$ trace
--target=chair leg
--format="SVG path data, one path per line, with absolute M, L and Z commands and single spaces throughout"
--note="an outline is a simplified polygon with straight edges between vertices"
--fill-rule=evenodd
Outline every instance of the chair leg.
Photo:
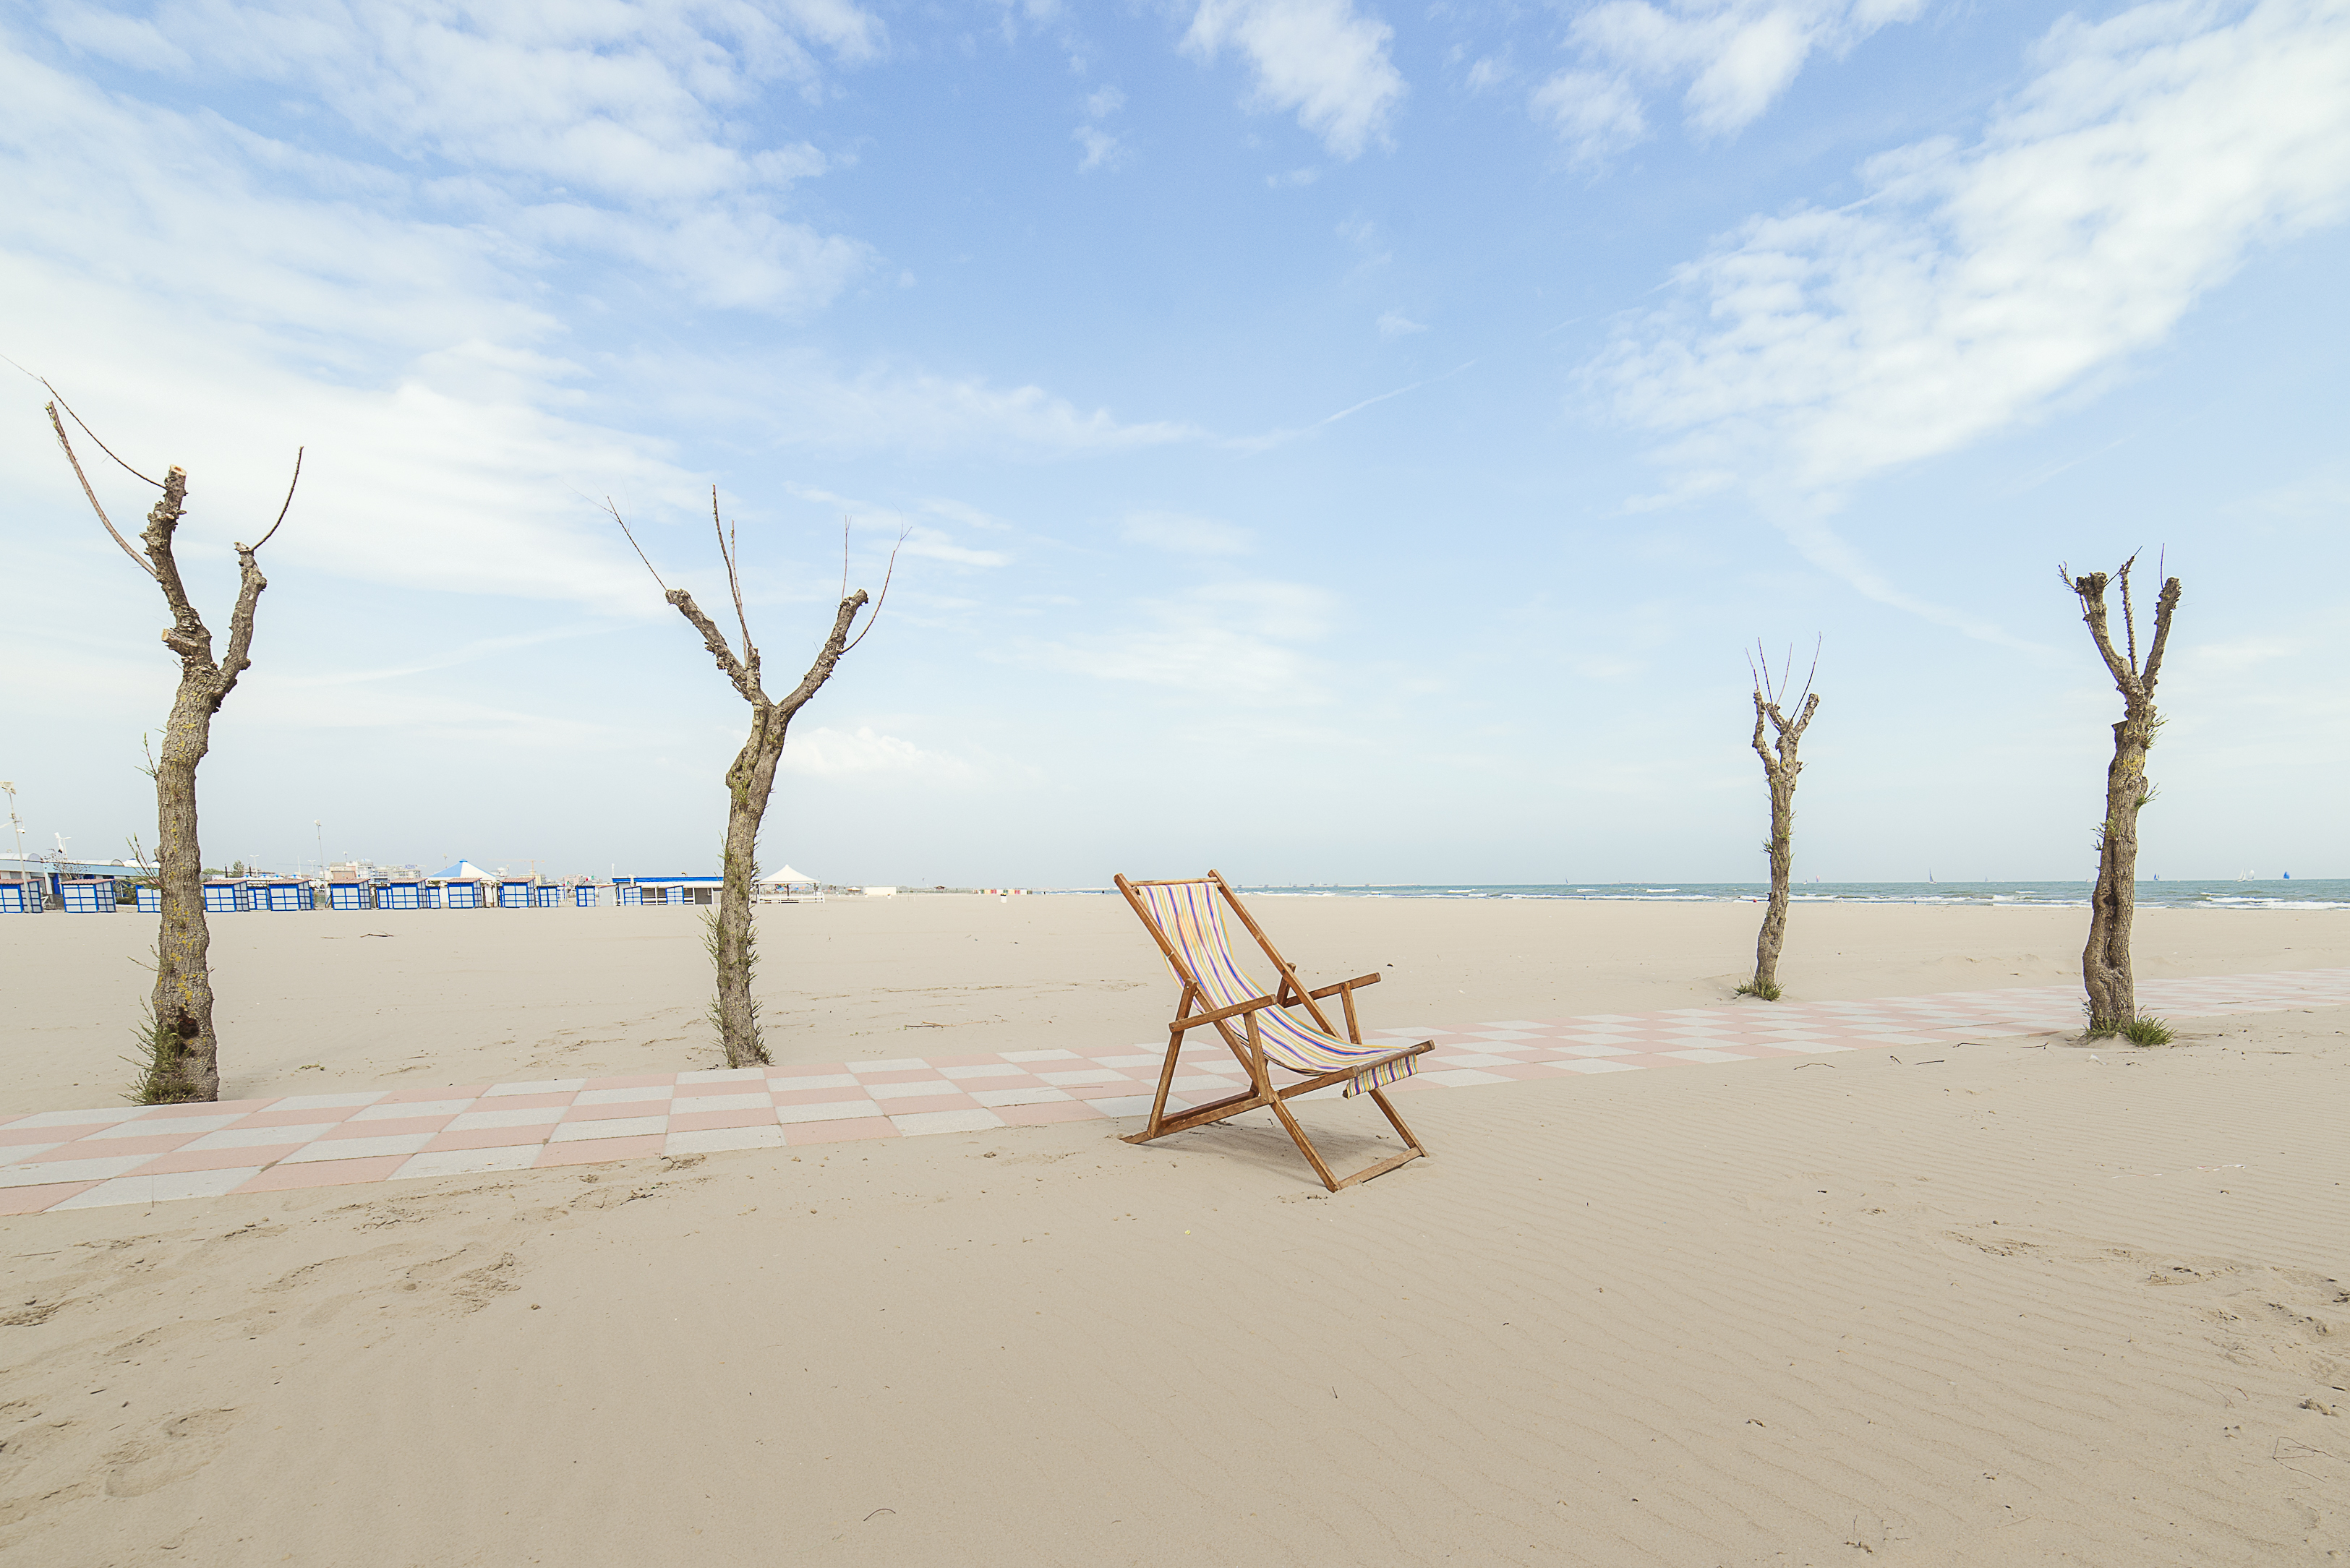
M 1159 1081 L 1146 1131 L 1148 1136 L 1155 1137 L 1163 1118 L 1167 1101 L 1177 1065 L 1182 1043 L 1180 1030 L 1170 1030 L 1170 1045 Z
M 1340 1189 L 1341 1184 L 1334 1176 L 1284 1101 L 1275 1096 L 1271 1102 L 1271 1106 L 1326 1189 L 1335 1192 Z
M 1427 1152 L 1399 1116 L 1381 1088 L 1375 1088 L 1370 1091 L 1370 1096 L 1408 1147 L 1424 1156 Z

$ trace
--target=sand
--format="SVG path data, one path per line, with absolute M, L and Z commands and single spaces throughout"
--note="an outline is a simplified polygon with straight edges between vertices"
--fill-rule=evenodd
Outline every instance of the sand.
M 252 913 L 214 918 L 213 950 L 225 1098 L 679 1070 L 719 1062 L 705 1012 L 712 989 L 700 910 L 605 909 Z M 776 1061 L 825 1062 L 1159 1041 L 1173 997 L 1163 964 L 1122 899 L 1099 896 L 991 898 L 931 895 L 763 908 L 758 992 Z M 1289 898 L 1263 900 L 1272 934 L 1304 974 L 1327 980 L 1379 971 L 1382 985 L 1364 997 L 1368 1023 L 1401 1026 L 1725 1004 L 1752 965 L 1754 906 Z M 58 916 L 0 925 L 0 1005 L 6 1008 L 4 1108 L 31 1112 L 110 1104 L 130 1083 L 152 918 Z M 1791 1000 L 1828 1000 L 2076 982 L 2086 913 L 2072 909 L 1807 905 L 1794 910 L 1782 978 Z M 2149 979 L 2350 965 L 2350 911 L 2150 911 L 2138 921 L 2138 971 Z
M 2312 1563 L 2350 1561 L 2350 1009 L 2189 1023 L 2180 1045 L 2148 1052 L 1991 1042 L 1904 1063 L 1879 1051 L 1445 1091 L 1408 1102 L 1432 1158 L 1330 1198 L 1271 1127 L 1236 1124 L 1135 1149 L 1096 1123 L 1 1220 L 0 1560 L 50 1564 L 1233 1563 Z M 690 915 L 613 910 L 601 942 L 446 946 L 429 911 L 360 948 L 319 917 L 257 917 L 234 999 L 251 1051 L 269 1009 L 338 1002 L 348 1019 L 303 1037 L 337 1075 L 403 1045 L 449 1078 L 550 1050 L 596 1071 L 693 1046 Z M 962 1049 L 1003 1049 L 1004 1033 L 1112 1026 L 1142 1038 L 1163 1001 L 1143 950 L 1100 900 L 770 910 L 771 993 L 803 1056 L 905 1053 L 932 1021 Z M 1705 1004 L 1726 989 L 1752 920 L 1742 911 L 1297 902 L 1273 906 L 1298 956 L 1317 971 L 1401 960 L 1376 998 L 1419 1022 Z M 2051 911 L 1804 910 L 1802 995 L 1890 994 L 2061 980 L 2078 929 Z M 2142 925 L 2146 972 L 2179 975 L 2338 965 L 2350 926 L 2336 916 L 2158 913 Z M 17 1076 L 103 1023 L 38 1012 L 68 969 L 68 920 L 42 919 L 43 983 L 8 980 Z M 826 983 L 795 991 L 775 920 L 807 914 L 833 922 Z M 1320 1102 L 1301 1114 L 1336 1160 L 1367 1156 L 1363 1106 Z

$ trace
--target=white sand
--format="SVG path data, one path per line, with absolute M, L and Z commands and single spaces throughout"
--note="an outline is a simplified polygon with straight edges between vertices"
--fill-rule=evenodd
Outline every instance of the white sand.
M 701 912 L 689 909 L 608 909 L 256 913 L 216 917 L 212 929 L 225 1097 L 255 1097 L 388 1085 L 465 1084 L 702 1067 L 716 1061 Z M 936 895 L 763 909 L 759 992 L 777 1061 L 819 1062 L 1162 1041 L 1174 996 L 1162 962 L 1121 898 L 1096 896 L 996 898 Z M 1263 900 L 1262 919 L 1302 972 L 1330 980 L 1381 969 L 1386 980 L 1364 998 L 1368 1024 L 1400 1026 L 1694 1006 L 1726 1002 L 1752 964 L 1755 906 L 1286 898 Z M 0 926 L 7 1027 L 2 1108 L 25 1112 L 109 1104 L 128 1085 L 152 918 L 38 916 Z M 1806 905 L 1794 910 L 1782 977 L 1791 999 L 1838 999 L 2077 982 L 2085 910 Z M 2138 970 L 2150 978 L 2350 965 L 2350 911 L 2147 911 L 2138 922 Z
M 1960 1045 L 1929 1066 L 1866 1052 L 1425 1094 L 1406 1106 L 1436 1158 L 1325 1198 L 1273 1127 L 1236 1124 L 1135 1149 L 1100 1123 L 1 1220 L 0 1561 L 78 1568 L 121 1564 L 1332 1564 L 2317 1563 L 2350 1561 L 2350 1009 L 2228 1021 L 2158 1052 Z M 611 911 L 577 928 L 612 935 L 503 954 L 440 936 L 458 917 L 274 917 L 224 942 L 236 1039 L 255 1058 L 270 1016 L 343 999 L 346 1021 L 307 1038 L 338 1077 L 404 1048 L 438 1076 L 523 1075 L 546 1052 L 591 1070 L 674 1060 L 699 995 L 691 918 Z M 769 974 L 795 1054 L 904 1054 L 931 1016 L 958 1049 L 1002 1049 L 1011 1033 L 1108 1027 L 1144 1039 L 1166 1001 L 1149 951 L 1101 901 L 925 905 L 772 911 Z M 1298 903 L 1267 911 L 1316 973 L 1399 960 L 1382 1019 L 1495 1018 L 1703 1002 L 1723 990 L 1752 923 L 1740 910 Z M 1788 971 L 1799 995 L 1879 994 L 2062 979 L 2078 923 L 2038 911 L 1802 911 Z M 2141 926 L 2149 975 L 2341 963 L 2339 917 L 2162 914 Z M 775 919 L 828 920 L 825 983 L 795 993 Z M 50 1011 L 15 1065 L 34 1079 L 58 1042 L 103 1042 L 102 1023 Z M 1336 1159 L 1362 1154 L 1363 1106 L 1303 1107 Z M 43 918 L 48 974 L 119 931 Z M 15 971 L 12 1016 L 51 1005 Z M 465 932 L 523 931 L 515 911 L 483 914 Z M 264 1093 L 287 1067 L 232 1066 Z M 338 923 L 402 934 L 358 946 Z

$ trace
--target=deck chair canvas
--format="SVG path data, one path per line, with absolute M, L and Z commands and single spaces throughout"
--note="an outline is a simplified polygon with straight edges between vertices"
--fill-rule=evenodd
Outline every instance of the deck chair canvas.
M 1383 1088 L 1415 1071 L 1415 1058 L 1432 1049 L 1432 1040 L 1401 1047 L 1363 1044 L 1353 992 L 1381 980 L 1377 972 L 1308 992 L 1219 872 L 1211 870 L 1204 878 L 1135 882 L 1119 874 L 1116 884 L 1150 932 L 1182 988 L 1148 1125 L 1124 1141 L 1144 1143 L 1259 1108 L 1272 1109 L 1326 1189 L 1333 1192 L 1391 1170 L 1426 1152 L 1394 1108 Z M 1289 1098 L 1344 1082 L 1347 1096 L 1367 1092 L 1406 1145 L 1406 1151 L 1342 1179 L 1334 1175 L 1285 1104 Z M 1170 1115 L 1167 1102 L 1187 1034 L 1200 1026 L 1213 1028 L 1248 1075 L 1249 1087 L 1235 1095 Z M 1227 908 L 1260 949 L 1278 980 L 1270 992 L 1257 982 L 1234 956 L 1222 913 Z M 1335 995 L 1341 1002 L 1347 1036 L 1339 1038 L 1319 1003 Z M 1303 1081 L 1276 1088 L 1270 1074 L 1277 1066 L 1300 1075 Z

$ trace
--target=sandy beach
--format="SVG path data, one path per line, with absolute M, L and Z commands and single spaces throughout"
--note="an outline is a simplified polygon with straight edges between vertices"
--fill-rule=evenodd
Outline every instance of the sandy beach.
M 712 988 L 698 909 L 602 909 L 261 913 L 215 918 L 212 950 L 226 1097 L 708 1067 L 719 1059 L 704 1014 Z M 926 896 L 763 908 L 757 996 L 777 1062 L 884 1058 L 1163 1040 L 1172 985 L 1141 927 L 1117 896 Z M 1728 1004 L 1752 965 L 1757 909 L 1749 905 L 1283 898 L 1263 901 L 1274 936 L 1303 974 L 1336 979 L 1379 970 L 1383 982 L 1364 997 L 1376 1023 L 1393 1026 Z M 1834 1000 L 2078 982 L 2083 910 L 1823 904 L 1797 909 L 1782 975 L 1790 1000 Z M 60 1109 L 109 1103 L 127 1081 L 152 922 L 125 917 L 36 919 L 7 928 L 8 1111 Z M 2149 979 L 2350 965 L 2350 920 L 2344 911 L 2148 909 L 2137 922 L 2138 971 Z
M 1866 1051 L 1418 1095 L 1409 1112 L 1435 1158 L 1329 1197 L 1264 1116 L 1136 1149 L 1098 1122 L 0 1219 L 9 1384 L 0 1451 L 0 1558 L 47 1564 L 839 1563 L 2291 1563 L 2350 1560 L 2350 1165 L 2339 1124 L 2350 1085 L 2350 1008 L 2195 1022 L 2164 1050 L 1993 1039 L 1920 1058 Z M 684 910 L 250 916 L 215 922 L 226 1093 L 707 1066 L 700 928 Z M 778 1058 L 810 1062 L 1148 1039 L 1172 997 L 1139 929 L 1115 899 L 910 898 L 766 910 L 763 986 Z M 1751 953 L 1749 907 L 1492 904 L 1266 899 L 1265 919 L 1309 976 L 1385 971 L 1366 1002 L 1377 1025 L 1725 1005 Z M 1885 996 L 2062 982 L 2075 974 L 2078 910 L 1802 908 L 1783 971 L 1793 999 Z M 41 918 L 7 930 L 11 1111 L 104 1104 L 119 1088 L 144 921 Z M 2350 963 L 2343 913 L 2161 911 L 2140 917 L 2143 976 L 2244 975 Z M 1367 1156 L 1366 1108 L 1332 1101 L 1300 1113 L 1336 1160 Z

